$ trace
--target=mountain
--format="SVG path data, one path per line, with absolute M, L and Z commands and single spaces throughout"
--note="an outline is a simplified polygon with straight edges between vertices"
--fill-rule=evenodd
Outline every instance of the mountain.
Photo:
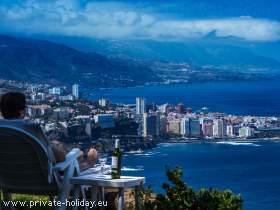
M 235 80 L 253 80 L 279 78 L 280 63 L 272 58 L 261 56 L 241 46 L 235 46 L 207 41 L 194 42 L 190 43 L 146 41 L 99 40 L 79 39 L 65 38 L 62 44 L 57 43 L 28 38 L 20 38 L 9 36 L 0 35 L 0 79 L 5 79 L 20 80 L 32 82 L 44 82 L 56 84 L 72 84 L 77 82 L 86 86 L 95 88 L 106 87 L 124 87 L 142 85 L 152 83 L 178 83 Z M 207 38 L 212 38 L 210 34 Z M 62 41 L 56 39 L 57 42 Z M 79 51 L 82 49 L 87 51 Z
M 242 41 L 232 37 L 218 38 L 213 35 L 214 32 L 198 40 L 187 41 L 183 42 L 169 41 L 141 40 L 132 40 L 128 41 L 124 40 L 107 40 L 83 38 L 65 37 L 42 37 L 45 39 L 49 39 L 57 42 L 66 44 L 75 48 L 90 52 L 92 51 L 111 56 L 129 56 L 137 59 L 154 60 L 159 60 L 173 62 L 184 62 L 196 66 L 213 65 L 219 68 L 226 66 L 229 68 L 243 69 L 250 68 L 264 68 L 270 70 L 276 70 L 280 69 L 280 62 L 275 58 L 278 56 L 272 56 L 266 51 L 272 51 L 272 46 L 268 49 L 265 48 L 262 43 L 250 43 Z M 279 51 L 280 47 L 276 47 L 273 51 Z
M 159 82 L 162 80 L 146 65 L 133 62 L 129 60 L 117 58 L 111 58 L 95 53 L 87 53 L 79 51 L 61 44 L 57 44 L 47 41 L 42 41 L 34 39 L 22 38 L 0 35 L 0 78 L 4 79 L 23 80 L 33 82 L 45 82 L 59 84 L 71 84 L 75 82 L 78 82 L 91 87 L 112 87 L 129 86 L 142 85 L 151 82 Z

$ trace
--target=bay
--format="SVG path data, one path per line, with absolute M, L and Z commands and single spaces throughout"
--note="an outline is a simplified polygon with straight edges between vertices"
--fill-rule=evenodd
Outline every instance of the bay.
M 124 88 L 103 89 L 95 90 L 87 90 L 87 98 L 95 100 L 102 98 L 108 99 L 115 103 L 135 103 L 135 97 L 145 97 L 149 103 L 154 103 L 158 104 L 169 103 L 176 104 L 182 102 L 184 103 L 186 107 L 192 107 L 195 111 L 205 106 L 209 107 L 211 111 L 242 115 L 271 116 L 280 116 L 280 81 L 235 81 L 231 82 L 214 82 L 189 84 L 171 85 L 160 85 Z
M 188 185 L 196 189 L 213 187 L 222 190 L 227 189 L 231 189 L 234 193 L 241 194 L 244 199 L 244 204 L 245 210 L 272 210 L 280 208 L 280 152 L 280 142 L 243 142 L 241 143 L 231 142 L 217 144 L 215 143 L 203 144 L 199 143 L 195 144 L 162 144 L 158 147 L 140 154 L 127 154 L 124 158 L 124 174 L 138 176 L 145 176 L 147 181 L 146 186 L 150 185 L 157 192 L 162 192 L 161 185 L 166 180 L 165 171 L 166 166 L 173 168 L 177 166 L 182 167 L 184 171 L 184 179 Z M 234 81 L 230 82 L 216 82 L 174 85 L 153 85 L 140 87 L 88 90 L 87 95 L 88 99 L 96 100 L 102 98 L 110 99 L 114 103 L 121 103 L 134 104 L 136 97 L 145 97 L 149 103 L 161 104 L 166 103 L 176 104 L 182 102 L 188 107 L 198 110 L 205 106 L 209 107 L 210 111 L 241 115 L 272 116 L 280 116 L 280 81 Z
M 188 185 L 195 189 L 212 187 L 221 190 L 230 189 L 237 194 L 241 194 L 244 200 L 244 210 L 277 210 L 280 206 L 280 152 L 280 142 L 244 142 L 240 143 L 232 142 L 222 142 L 224 143 L 183 144 L 160 144 L 159 147 L 146 151 L 140 154 L 133 154 L 125 155 L 123 162 L 125 175 L 146 176 L 146 186 L 150 186 L 157 192 L 163 192 L 161 186 L 163 182 L 167 181 L 165 173 L 165 167 L 174 168 L 177 166 L 182 167 L 184 171 L 184 179 Z

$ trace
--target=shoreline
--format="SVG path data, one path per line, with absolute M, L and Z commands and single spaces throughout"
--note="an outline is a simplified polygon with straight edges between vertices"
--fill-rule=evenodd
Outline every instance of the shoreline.
M 280 142 L 280 137 L 276 137 L 278 138 L 262 138 L 242 139 L 216 139 L 212 140 L 198 139 L 191 139 L 183 140 L 179 138 L 176 139 L 162 140 L 156 142 L 156 140 L 155 140 L 153 145 L 150 145 L 150 147 L 142 148 L 144 147 L 139 148 L 127 149 L 123 152 L 126 154 L 134 154 L 143 153 L 149 150 L 157 147 L 163 144 L 208 144 L 215 143 L 213 144 L 222 143 L 220 144 L 225 143 L 223 144 L 230 143 L 256 143 L 275 142 Z
M 166 140 L 159 141 L 158 144 L 169 143 L 173 143 L 175 144 L 180 143 L 193 144 L 197 143 L 199 144 L 206 143 L 210 143 L 227 142 L 233 142 L 240 143 L 245 142 L 243 143 L 266 142 L 275 142 L 279 141 L 280 143 L 280 137 L 275 138 L 275 137 L 273 138 L 261 138 L 243 139 L 234 138 L 220 139 L 183 139 L 179 138 Z

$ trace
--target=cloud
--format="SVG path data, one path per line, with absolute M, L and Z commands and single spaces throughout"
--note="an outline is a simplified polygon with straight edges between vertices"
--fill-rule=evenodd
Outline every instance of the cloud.
M 142 39 L 165 40 L 183 40 L 201 38 L 214 31 L 217 37 L 222 37 L 231 36 L 243 39 L 249 41 L 275 41 L 280 40 L 280 22 L 274 20 L 264 19 L 257 19 L 247 16 L 228 18 L 213 19 L 193 20 L 168 18 L 162 14 L 158 13 L 147 12 L 142 8 L 128 4 L 112 2 L 103 3 L 97 2 L 72 0 L 42 1 L 27 0 L 17 4 L 0 5 L 0 31 L 5 32 L 9 32 L 59 35 L 76 36 L 92 38 L 119 39 Z

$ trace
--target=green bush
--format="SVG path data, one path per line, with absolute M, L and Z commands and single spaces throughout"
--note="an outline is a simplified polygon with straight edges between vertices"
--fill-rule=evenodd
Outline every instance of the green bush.
M 143 188 L 140 193 L 142 204 L 142 209 L 147 210 L 212 210 L 242 210 L 243 201 L 241 196 L 233 194 L 230 190 L 220 191 L 213 189 L 201 189 L 196 192 L 191 188 L 182 180 L 183 172 L 181 168 L 177 168 L 173 170 L 168 169 L 166 173 L 168 178 L 168 182 L 163 184 L 162 187 L 166 193 L 156 195 L 155 198 L 152 198 L 152 194 L 150 189 L 147 190 Z

